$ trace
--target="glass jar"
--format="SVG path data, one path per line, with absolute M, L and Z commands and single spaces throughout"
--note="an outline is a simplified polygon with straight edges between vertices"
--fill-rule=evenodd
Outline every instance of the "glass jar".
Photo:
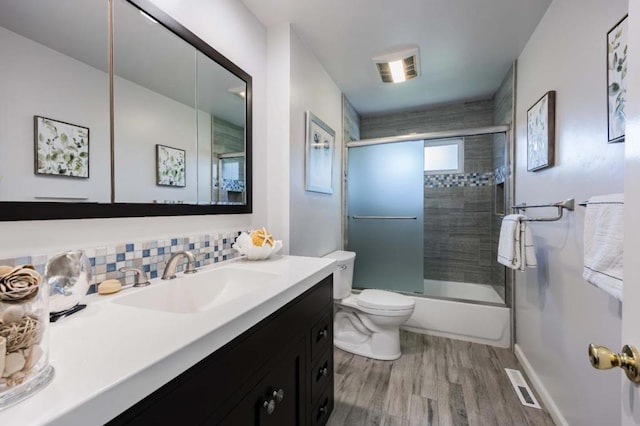
M 48 328 L 49 330 L 48 285 L 38 272 L 30 265 L 14 267 L 0 266 L 0 410 L 15 404 L 43 388 L 53 378 L 54 370 L 49 364 Z

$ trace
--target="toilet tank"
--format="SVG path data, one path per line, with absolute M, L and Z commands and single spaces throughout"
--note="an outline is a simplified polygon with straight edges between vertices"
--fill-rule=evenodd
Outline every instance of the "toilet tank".
M 341 251 L 335 251 L 324 256 L 324 257 L 337 260 L 337 264 L 336 269 L 333 274 L 333 295 L 334 299 L 343 299 L 347 297 L 351 294 L 353 278 L 354 263 L 356 254 L 355 252 Z

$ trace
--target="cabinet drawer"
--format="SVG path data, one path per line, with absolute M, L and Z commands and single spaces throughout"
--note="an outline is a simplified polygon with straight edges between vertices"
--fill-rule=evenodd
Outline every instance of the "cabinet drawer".
M 330 347 L 329 350 L 325 351 L 319 358 L 315 365 L 311 368 L 310 373 L 309 382 L 311 385 L 311 394 L 312 406 L 316 403 L 327 384 L 331 382 L 331 378 L 333 374 L 333 352 Z
M 322 319 L 317 322 L 313 327 L 311 333 L 311 352 L 312 362 L 316 361 L 318 356 L 328 348 L 332 346 L 333 340 L 333 329 L 332 306 Z
M 295 426 L 301 424 L 303 409 L 301 402 L 301 374 L 304 369 L 303 360 L 304 339 L 302 339 L 288 353 L 281 357 L 279 363 L 268 367 L 269 371 L 259 382 L 229 414 L 219 423 L 213 419 L 209 419 L 206 424 L 219 424 L 225 426 L 251 425 L 270 426 Z
M 321 425 L 325 425 L 333 408 L 333 387 L 329 385 L 321 395 L 317 403 L 314 407 L 311 412 L 311 416 L 310 423 L 313 426 Z

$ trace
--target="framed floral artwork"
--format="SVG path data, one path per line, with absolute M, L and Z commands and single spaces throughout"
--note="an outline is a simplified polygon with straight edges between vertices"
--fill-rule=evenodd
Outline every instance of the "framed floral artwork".
M 186 187 L 186 151 L 181 149 L 156 144 L 156 184 L 160 186 Z
M 607 33 L 607 87 L 608 137 L 608 143 L 624 142 L 625 138 L 625 132 L 626 116 L 625 112 L 626 94 L 627 56 L 628 49 L 627 36 L 627 15 L 621 20 Z
M 34 116 L 35 174 L 80 178 L 89 178 L 89 128 L 40 116 Z
M 306 111 L 306 147 L 305 166 L 306 182 L 305 189 L 309 191 L 329 194 L 333 194 L 332 184 L 333 162 L 333 156 L 335 141 L 335 131 L 310 111 Z
M 554 162 L 555 140 L 555 91 L 549 91 L 542 96 L 527 112 L 527 171 L 535 171 L 552 166 Z

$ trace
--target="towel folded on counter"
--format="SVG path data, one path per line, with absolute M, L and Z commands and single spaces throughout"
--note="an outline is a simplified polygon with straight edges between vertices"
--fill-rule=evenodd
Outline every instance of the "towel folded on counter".
M 624 194 L 609 194 L 611 195 L 596 196 L 589 199 L 585 215 L 584 236 L 584 258 L 583 279 L 603 290 L 617 299 L 622 301 L 623 271 L 623 228 Z
M 533 241 L 528 222 L 525 215 L 513 214 L 504 217 L 502 222 L 498 248 L 498 262 L 512 269 L 525 270 L 527 267 L 532 268 L 537 266 L 537 261 Z

